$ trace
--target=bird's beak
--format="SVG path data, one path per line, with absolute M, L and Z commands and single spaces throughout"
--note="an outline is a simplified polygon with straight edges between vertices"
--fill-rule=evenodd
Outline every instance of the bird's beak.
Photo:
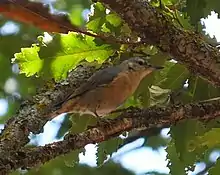
M 149 66 L 155 70 L 159 70 L 165 68 L 162 66 L 155 66 L 151 65 Z

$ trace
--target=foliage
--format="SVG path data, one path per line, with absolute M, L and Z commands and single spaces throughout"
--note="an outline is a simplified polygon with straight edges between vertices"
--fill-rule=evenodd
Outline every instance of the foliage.
M 9 117 L 16 112 L 17 106 L 21 103 L 13 96 L 18 93 L 22 99 L 28 98 L 34 94 L 35 87 L 43 82 L 53 79 L 57 81 L 65 80 L 69 72 L 73 70 L 78 66 L 85 63 L 92 64 L 99 66 L 106 61 L 112 61 L 108 58 L 115 58 L 112 62 L 116 62 L 129 56 L 139 56 L 146 57 L 150 55 L 149 62 L 156 65 L 163 65 L 164 69 L 154 73 L 146 77 L 132 97 L 129 98 L 121 108 L 130 106 L 147 107 L 157 105 L 166 106 L 172 103 L 185 103 L 206 100 L 220 96 L 220 90 L 201 78 L 194 75 L 183 65 L 175 61 L 175 58 L 171 58 L 166 54 L 159 51 L 155 46 L 151 45 L 132 46 L 125 43 L 119 43 L 125 38 L 131 41 L 136 41 L 138 37 L 134 34 L 123 20 L 114 12 L 108 9 L 100 2 L 92 3 L 87 0 L 79 0 L 75 1 L 67 0 L 57 0 L 52 3 L 53 10 L 64 11 L 69 14 L 67 22 L 68 25 L 74 24 L 74 25 L 87 28 L 91 34 L 97 34 L 97 37 L 89 36 L 79 32 L 57 33 L 43 33 L 41 25 L 32 26 L 30 20 L 26 24 L 15 21 L 10 21 L 16 19 L 14 14 L 10 16 L 11 18 L 0 16 L 0 34 L 1 38 L 0 47 L 0 68 L 2 72 L 0 75 L 0 99 L 7 99 L 8 105 L 8 109 L 7 113 L 3 114 L 0 121 L 3 125 Z M 187 120 L 176 124 L 170 128 L 170 135 L 171 139 L 164 139 L 160 134 L 150 137 L 145 137 L 145 142 L 142 146 L 158 149 L 162 146 L 166 148 L 169 169 L 171 174 L 185 174 L 194 169 L 197 162 L 203 162 L 210 163 L 207 157 L 211 151 L 220 147 L 219 132 L 219 121 L 213 121 L 206 125 L 194 120 Z M 109 174 L 113 172 L 118 175 L 129 174 L 135 174 L 110 161 L 105 162 L 108 156 L 117 151 L 124 143 L 127 139 L 116 138 L 97 144 L 97 165 L 101 167 L 96 168 L 78 164 L 79 160 L 78 153 L 84 153 L 85 150 L 78 150 L 71 153 L 66 156 L 59 157 L 38 168 L 28 171 L 27 174 L 46 174 L 50 173 L 57 174 L 104 174 Z M 220 13 L 219 3 L 218 0 L 188 0 L 184 1 L 176 0 L 152 0 L 151 5 L 162 11 L 163 14 L 172 18 L 173 23 L 184 29 L 203 33 L 202 29 L 205 27 L 200 24 L 200 19 L 208 16 L 213 11 Z M 62 122 L 56 137 L 61 139 L 67 131 L 74 133 L 78 133 L 85 130 L 89 125 L 93 125 L 95 121 L 91 116 L 85 116 L 81 117 L 76 115 L 71 118 L 72 127 L 69 130 L 70 124 L 67 118 Z M 6 88 L 6 84 L 9 78 L 14 78 L 18 84 L 12 92 Z M 218 174 L 220 165 L 219 160 L 217 160 L 216 165 L 208 171 L 213 175 Z M 93 14 L 90 14 L 88 21 L 81 16 L 88 9 L 93 10 Z M 11 33 L 4 32 L 4 27 L 10 24 L 13 24 Z M 47 26 L 43 28 L 46 32 L 50 32 L 51 28 L 46 30 L 50 21 L 46 20 Z M 0 13 L 7 7 L 0 3 Z M 51 18 L 55 16 L 49 15 L 46 7 L 43 11 Z M 110 38 L 111 42 L 105 42 L 102 37 Z M 15 68 L 18 64 L 20 72 Z M 56 23 L 57 30 L 61 27 Z M 22 12 L 16 15 L 24 15 Z M 116 43 L 115 38 L 120 42 Z M 128 134 L 129 138 L 133 133 Z

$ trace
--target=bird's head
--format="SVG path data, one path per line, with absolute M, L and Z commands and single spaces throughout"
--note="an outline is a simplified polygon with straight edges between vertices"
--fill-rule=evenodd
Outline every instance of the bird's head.
M 146 75 L 150 73 L 155 70 L 163 69 L 163 67 L 161 66 L 154 66 L 150 64 L 149 63 L 147 60 L 139 57 L 135 57 L 131 58 L 122 62 L 120 66 L 125 70 L 136 72 L 138 72 L 142 73 L 142 72 Z

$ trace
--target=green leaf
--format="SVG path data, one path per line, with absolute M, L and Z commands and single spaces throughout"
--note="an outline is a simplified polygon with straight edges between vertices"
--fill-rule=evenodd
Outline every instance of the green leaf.
M 201 136 L 196 137 L 195 141 L 192 143 L 194 147 L 192 148 L 197 149 L 201 147 L 206 146 L 208 148 L 212 148 L 218 146 L 220 146 L 220 141 L 219 136 L 220 132 L 220 128 L 214 128 L 210 130 L 203 135 Z
M 81 152 L 85 152 L 85 150 L 81 149 L 77 150 L 75 150 L 71 152 L 64 156 L 63 157 L 65 165 L 69 167 L 73 167 L 77 164 L 79 163 L 79 155 Z
M 150 64 L 158 66 L 167 66 L 165 65 L 164 65 L 167 60 L 169 57 L 168 55 L 159 51 L 154 47 L 150 46 L 151 47 L 147 46 L 149 47 L 144 47 L 142 48 L 145 53 L 153 55 L 151 56 L 150 57 L 150 61 L 149 59 Z M 159 72 L 162 70 L 158 71 Z
M 150 94 L 150 104 L 151 106 L 158 105 L 165 105 L 169 104 L 170 98 L 169 99 L 170 90 L 168 89 L 163 89 L 157 86 L 152 86 L 149 88 Z
M 219 1 L 217 0 L 205 0 L 206 2 L 206 8 L 204 10 L 205 15 L 207 16 L 207 15 L 211 14 L 211 11 L 216 11 L 214 12 L 218 13 L 218 17 L 219 19 L 220 10 Z
M 121 29 L 122 25 L 122 21 L 121 18 L 115 13 L 111 11 L 107 15 L 105 7 L 100 3 L 98 2 L 93 6 L 94 10 L 94 14 L 91 16 L 90 17 L 86 27 L 96 33 L 100 33 L 99 34 L 103 32 L 106 33 L 110 33 L 113 35 L 117 36 L 121 36 L 121 32 L 124 31 Z M 102 34 L 105 35 L 107 34 Z
M 190 22 L 190 17 L 185 14 L 185 13 L 177 11 L 175 11 L 175 14 L 174 14 L 177 20 L 176 19 L 176 23 L 182 26 L 183 27 L 185 28 L 183 29 L 192 30 L 194 29 Z
M 189 86 L 185 94 L 184 100 L 188 102 L 191 102 L 205 100 L 219 96 L 220 94 L 219 88 L 217 88 L 213 86 L 206 81 L 199 77 L 191 76 L 188 83 L 189 83 Z
M 164 64 L 164 69 L 162 69 L 157 75 L 156 73 L 154 84 L 161 87 L 162 88 L 174 90 L 176 90 L 183 87 L 184 84 L 187 79 L 188 75 L 189 77 L 189 72 L 185 66 L 176 63 L 170 62 L 166 62 L 165 66 Z
M 106 20 L 115 27 L 116 27 L 120 26 L 122 22 L 120 17 L 116 14 L 115 13 L 111 13 L 106 16 Z
M 161 147 L 162 146 L 166 146 L 168 141 L 167 140 L 166 138 L 163 138 L 160 134 L 156 136 L 153 136 L 146 138 L 147 142 L 146 140 L 145 146 L 148 146 L 152 148 L 153 149 L 157 149 Z
M 89 20 L 86 26 L 86 27 L 94 32 L 101 32 L 102 27 L 103 25 L 106 21 L 106 11 L 105 7 L 100 3 L 98 2 L 93 5 L 94 12 L 93 15 L 89 17 Z
M 30 48 L 23 48 L 20 53 L 15 54 L 15 60 L 21 68 L 21 72 L 26 74 L 27 76 L 31 76 L 35 74 L 46 77 L 52 77 L 56 80 L 60 80 L 66 78 L 68 71 L 73 69 L 84 59 L 89 62 L 98 61 L 98 63 L 102 63 L 110 56 L 115 52 L 111 45 L 106 44 L 96 43 L 93 37 L 88 36 L 84 36 L 71 32 L 68 34 L 55 35 L 52 42 L 51 42 L 45 46 L 38 46 L 34 45 Z
M 182 161 L 180 161 L 178 154 L 176 150 L 175 144 L 174 141 L 171 141 L 168 145 L 166 149 L 167 155 L 168 165 L 166 166 L 168 166 L 170 170 L 170 174 L 174 175 L 176 174 L 180 175 L 184 175 L 186 174 L 185 171 L 185 167 Z
M 102 164 L 103 164 L 103 162 L 107 159 L 107 155 L 111 155 L 109 156 L 113 155 L 111 154 L 117 151 L 119 147 L 123 142 L 123 140 L 121 138 L 117 137 L 118 138 L 114 138 L 110 140 L 106 141 L 103 142 L 98 144 L 97 155 L 97 164 L 98 166 Z
M 208 174 L 211 175 L 218 175 L 220 171 L 220 158 L 218 158 L 216 163 L 214 167 L 213 165 L 213 167 L 209 169 Z
M 61 139 L 68 131 L 71 127 L 71 121 L 70 121 L 68 116 L 66 116 L 61 124 L 61 125 L 56 135 L 56 139 Z
M 186 3 L 186 9 L 187 13 L 190 17 L 191 23 L 195 25 L 196 24 L 197 24 L 202 17 L 205 17 L 204 13 L 204 9 L 206 6 L 206 0 L 187 0 Z
M 194 168 L 193 166 L 196 160 L 197 161 L 199 157 L 200 158 L 203 157 L 204 149 L 204 147 L 200 147 L 200 148 L 196 150 L 193 148 L 192 141 L 196 141 L 197 137 L 197 136 L 201 135 L 205 133 L 206 129 L 201 122 L 194 120 L 185 120 L 180 122 L 174 126 L 171 127 L 171 131 L 170 131 L 172 139 L 174 140 L 175 145 L 177 154 L 179 155 L 179 160 L 182 161 L 183 165 L 187 168 L 192 169 L 190 168 Z
M 91 116 L 92 115 L 87 115 L 73 114 L 70 118 L 70 119 L 72 122 L 72 126 L 70 130 L 71 133 L 76 134 L 74 133 L 79 133 L 87 129 L 87 127 L 94 124 L 96 120 L 95 117 Z
M 73 5 L 71 11 L 71 12 L 69 16 L 71 23 L 75 26 L 82 26 L 83 22 L 84 24 L 84 20 L 82 14 L 82 13 L 84 9 L 84 7 L 80 4 L 75 4 L 77 5 Z
M 32 47 L 30 48 L 22 48 L 20 53 L 16 53 L 15 55 L 15 59 L 13 59 L 13 63 L 15 61 L 19 63 L 20 73 L 25 73 L 27 77 L 28 76 L 31 76 L 35 74 L 35 73 L 39 73 L 43 66 L 43 60 L 40 59 L 38 53 L 40 49 L 37 45 L 32 45 Z

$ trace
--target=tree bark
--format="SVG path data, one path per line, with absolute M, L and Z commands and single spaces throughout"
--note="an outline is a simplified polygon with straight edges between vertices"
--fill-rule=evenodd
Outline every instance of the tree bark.
M 193 104 L 179 105 L 175 105 L 167 107 L 152 107 L 145 109 L 134 108 L 130 110 L 126 110 L 120 114 L 118 118 L 112 120 L 107 123 L 100 125 L 94 126 L 94 127 L 83 132 L 78 134 L 70 134 L 66 135 L 63 141 L 61 141 L 33 148 L 22 148 L 13 153 L 6 157 L 0 157 L 0 174 L 5 174 L 11 171 L 20 168 L 28 168 L 37 166 L 43 164 L 48 161 L 56 157 L 70 152 L 76 149 L 82 148 L 86 145 L 90 143 L 98 143 L 109 139 L 117 136 L 121 134 L 125 131 L 129 131 L 135 128 L 143 128 L 147 129 L 153 127 L 157 125 L 164 126 L 169 126 L 178 122 L 185 119 L 194 119 L 202 121 L 207 122 L 215 118 L 220 115 L 220 101 L 215 99 L 209 101 L 201 102 Z
M 123 0 L 98 0 L 104 3 L 109 8 L 116 12 L 129 26 L 134 33 L 135 31 L 144 43 L 151 44 L 156 46 L 162 51 L 168 53 L 176 60 L 186 65 L 189 70 L 193 73 L 195 73 L 200 76 L 207 80 L 214 85 L 220 86 L 220 73 L 219 64 L 220 53 L 218 49 L 206 43 L 202 37 L 196 33 L 191 31 L 187 31 L 181 28 L 177 27 L 172 19 L 166 16 L 160 11 L 150 5 L 147 1 L 139 0 L 131 0 L 127 1 Z

